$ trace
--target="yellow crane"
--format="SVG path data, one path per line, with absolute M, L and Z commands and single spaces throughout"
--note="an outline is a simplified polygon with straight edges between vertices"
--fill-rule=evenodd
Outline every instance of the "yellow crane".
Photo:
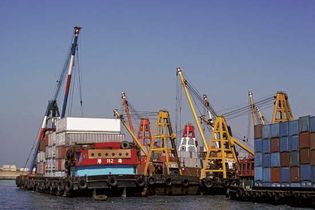
M 253 94 L 250 90 L 248 93 L 250 105 L 252 118 L 254 126 L 258 124 L 266 125 L 265 124 L 265 119 L 259 107 L 255 105 L 253 97 Z M 257 121 L 258 118 L 260 123 L 258 123 L 258 119 Z
M 288 97 L 286 93 L 281 91 L 278 91 L 276 94 L 275 98 L 273 114 L 272 123 L 284 122 L 293 120 L 294 118 L 288 101 Z
M 180 80 L 185 93 L 186 97 L 194 118 L 196 124 L 205 148 L 206 148 L 206 155 L 203 161 L 203 167 L 201 171 L 200 179 L 205 179 L 208 175 L 213 176 L 218 176 L 225 179 L 228 177 L 229 170 L 227 170 L 226 165 L 226 161 L 231 161 L 237 162 L 238 160 L 236 154 L 235 145 L 237 145 L 252 155 L 254 155 L 253 150 L 233 137 L 232 136 L 229 128 L 224 117 L 225 116 L 217 116 L 214 123 L 213 128 L 214 129 L 211 135 L 209 145 L 207 142 L 196 113 L 195 108 L 192 101 L 190 93 L 188 89 L 188 82 L 185 78 L 181 69 L 177 67 L 176 73 Z

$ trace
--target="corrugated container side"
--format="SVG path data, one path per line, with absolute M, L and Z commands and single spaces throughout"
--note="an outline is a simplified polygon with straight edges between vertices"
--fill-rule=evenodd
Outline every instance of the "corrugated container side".
M 262 140 L 263 144 L 263 153 L 270 153 L 270 139 L 264 139 Z
M 289 139 L 289 150 L 291 151 L 295 151 L 299 150 L 299 137 L 297 136 L 290 136 Z
M 263 167 L 268 168 L 271 166 L 271 157 L 270 153 L 266 153 L 268 154 L 263 154 L 263 160 L 262 158 L 263 166 Z
M 315 167 L 315 150 L 311 150 L 310 153 L 311 153 L 310 156 L 311 154 L 310 160 L 311 158 L 311 165 L 314 165 Z
M 301 164 L 300 167 L 300 180 L 303 181 L 311 181 L 312 179 L 312 172 L 311 165 L 309 164 Z
M 266 125 L 263 125 L 262 130 L 262 138 L 267 139 L 269 139 L 271 135 L 270 124 Z
M 299 131 L 299 121 L 297 120 L 292 120 L 294 121 L 289 121 L 289 134 L 290 136 L 297 135 L 298 135 Z
M 310 123 L 310 128 L 311 132 L 315 132 L 315 116 L 313 116 L 312 118 L 311 116 Z
M 255 167 L 261 167 L 262 165 L 262 153 L 255 153 L 254 164 Z
M 299 152 L 297 151 L 293 151 L 292 153 L 291 151 L 290 158 L 290 166 L 298 166 L 299 164 Z
M 280 152 L 290 151 L 289 150 L 289 144 L 288 137 L 281 137 L 280 140 Z
M 275 124 L 271 124 L 271 138 L 274 138 L 279 137 L 279 123 L 273 123 Z
M 299 132 L 309 132 L 310 130 L 310 116 L 303 116 L 305 117 L 300 117 L 299 120 Z
M 310 146 L 311 150 L 315 150 L 315 133 L 311 133 L 310 138 Z
M 299 136 L 299 147 L 302 148 L 309 148 L 310 146 L 310 133 L 308 132 L 303 132 L 305 133 L 300 133 Z
M 300 172 L 299 167 L 295 166 L 290 168 L 291 174 L 290 172 L 291 176 L 291 182 L 300 182 Z
M 271 181 L 274 182 L 278 182 L 276 183 L 280 182 L 280 168 L 276 168 L 274 167 L 272 168 L 271 169 Z
M 271 141 L 271 152 L 279 152 L 280 150 L 280 139 L 278 138 L 272 138 Z
M 279 125 L 279 133 L 280 137 L 287 137 L 288 135 L 288 122 L 280 122 Z
M 310 150 L 308 149 L 300 149 L 300 163 L 305 164 L 309 164 L 310 162 Z
M 271 182 L 271 168 L 263 168 L 263 177 L 262 178 L 264 183 L 268 183 Z
M 290 166 L 290 153 L 288 152 L 284 152 L 280 153 L 280 166 L 282 167 L 286 167 Z
M 271 153 L 271 167 L 280 167 L 280 153 Z
M 54 132 L 48 135 L 48 146 L 52 146 L 55 145 L 56 141 L 56 133 Z
M 254 128 L 254 138 L 257 139 L 261 139 L 262 137 L 262 126 L 260 123 L 259 125 L 255 125 Z
M 280 172 L 281 176 L 280 179 L 281 183 L 286 183 L 290 182 L 290 168 L 288 167 L 282 167 Z
M 259 152 L 262 152 L 262 140 L 261 139 L 257 139 L 254 141 L 254 145 L 255 153 L 257 152 L 261 153 Z

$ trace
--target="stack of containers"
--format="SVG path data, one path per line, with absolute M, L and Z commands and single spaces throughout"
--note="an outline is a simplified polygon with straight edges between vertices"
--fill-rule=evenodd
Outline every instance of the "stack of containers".
M 46 171 L 45 176 L 46 176 L 50 177 L 55 176 L 56 164 L 56 154 L 55 150 L 56 146 L 56 133 L 54 132 L 48 135 L 48 145 L 46 146 L 46 150 L 45 154 L 46 158 Z
M 45 152 L 41 151 L 40 150 L 37 154 L 37 159 L 36 168 L 37 166 L 36 170 L 37 174 L 42 175 L 46 174 L 45 173 L 45 161 L 46 163 L 45 156 Z
M 255 128 L 255 186 L 272 187 L 302 187 L 304 188 L 315 187 L 315 117 L 305 116 L 306 117 L 301 117 L 297 120 L 266 125 L 264 125 L 259 130 L 257 125 Z
M 257 125 L 253 128 L 255 129 L 254 134 L 254 150 L 255 154 L 254 163 L 254 170 L 255 186 L 262 186 L 263 180 L 263 165 L 262 167 L 263 161 L 263 149 L 262 130 L 262 125 Z

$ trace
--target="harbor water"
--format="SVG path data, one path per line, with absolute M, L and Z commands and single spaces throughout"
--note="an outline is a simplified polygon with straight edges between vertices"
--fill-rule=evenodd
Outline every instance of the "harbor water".
M 130 210 L 135 209 L 160 209 L 179 209 L 183 210 L 187 209 L 191 210 L 198 209 L 217 209 L 222 210 L 235 209 L 239 209 L 243 210 L 248 209 L 298 209 L 300 208 L 295 208 L 284 205 L 279 205 L 277 206 L 269 204 L 245 202 L 234 201 L 228 200 L 224 195 L 208 196 L 155 196 L 142 198 L 138 197 L 116 198 L 110 198 L 106 201 L 94 201 L 92 198 L 82 197 L 71 198 L 67 197 L 61 197 L 18 189 L 15 185 L 15 181 L 0 180 L 0 209 L 36 209 L 41 210 L 48 209 L 52 209 L 56 210 L 60 209 L 86 209 L 91 210 L 98 209 L 126 209 Z

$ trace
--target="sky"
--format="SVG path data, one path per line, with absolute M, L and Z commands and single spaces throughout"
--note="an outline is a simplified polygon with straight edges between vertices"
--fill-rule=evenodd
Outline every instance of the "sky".
M 314 91 L 315 65 L 315 2 L 306 0 L 298 1 L 283 0 L 273 1 L 269 0 L 263 1 L 242 0 L 238 1 L 184 0 L 129 1 L 123 0 L 62 1 L 34 0 L 0 0 L 0 97 L 0 165 L 11 163 L 23 167 L 36 136 L 48 101 L 52 96 L 70 46 L 74 26 L 78 25 L 82 27 L 79 42 L 79 55 L 84 117 L 113 117 L 113 108 L 121 108 L 120 91 L 126 91 L 129 100 L 137 110 L 157 111 L 161 109 L 169 110 L 174 124 L 176 97 L 176 67 L 181 67 L 187 77 L 201 93 L 207 93 L 213 107 L 219 111 L 248 103 L 247 91 L 252 90 L 256 99 L 272 95 L 279 90 L 287 91 L 294 116 L 315 115 L 315 95 Z M 247 135 L 248 116 L 229 122 L 234 132 L 240 135 Z M 186 110 L 182 115 L 183 123 L 194 120 L 186 104 Z M 77 97 L 73 97 L 73 116 L 80 115 Z M 265 111 L 266 118 L 271 120 L 271 112 Z

